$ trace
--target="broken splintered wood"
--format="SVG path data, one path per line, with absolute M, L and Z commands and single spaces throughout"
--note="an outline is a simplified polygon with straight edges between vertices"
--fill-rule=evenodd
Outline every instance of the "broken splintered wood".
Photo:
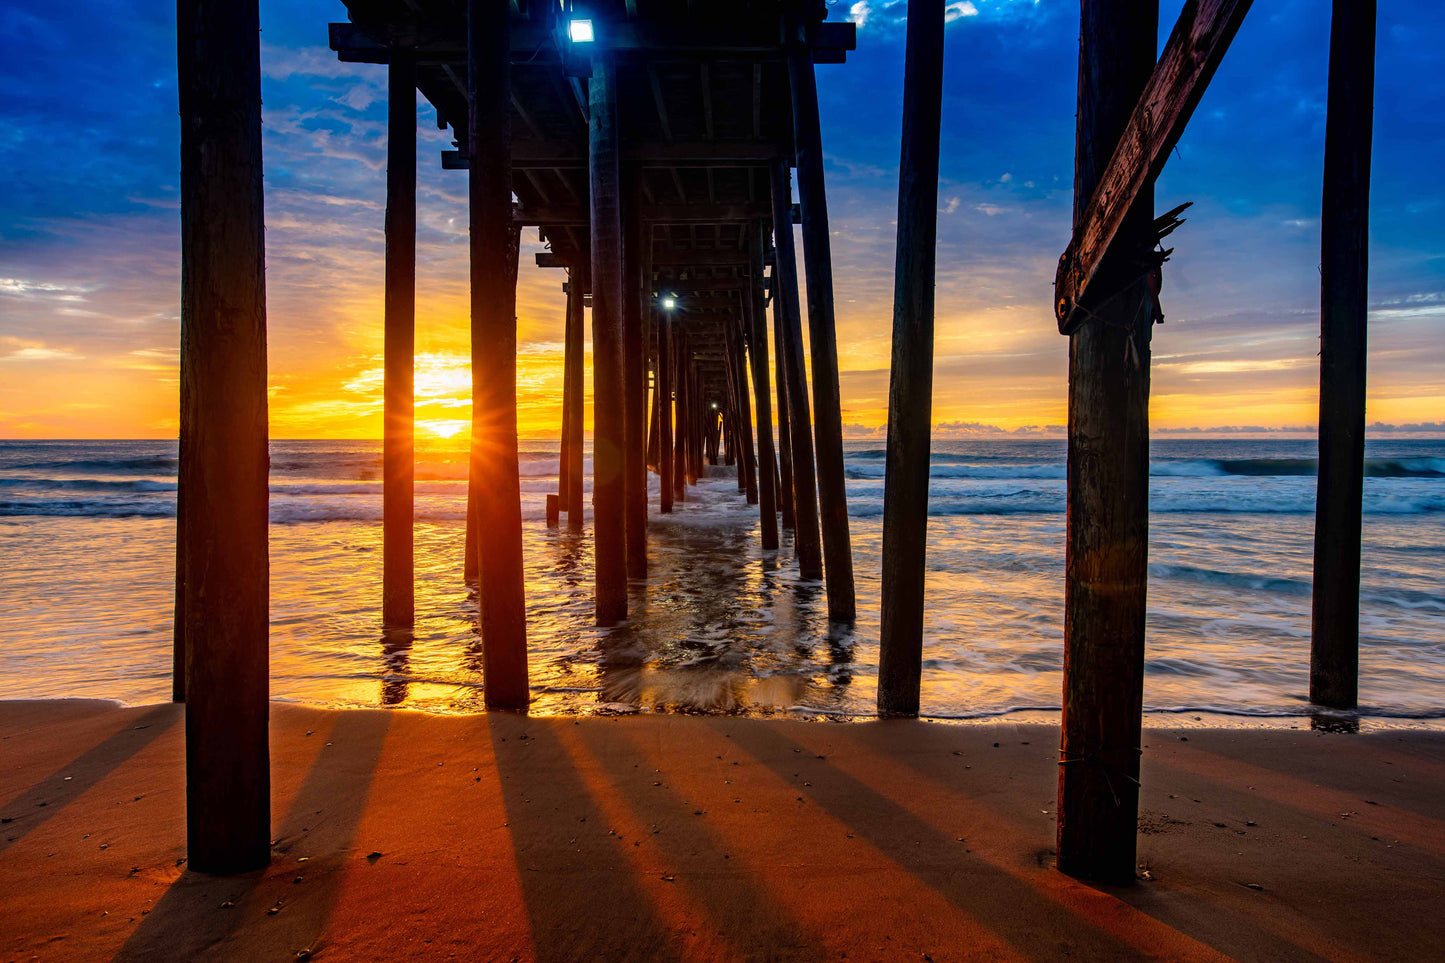
M 1056 276 L 1055 307 L 1060 333 L 1069 335 L 1089 316 L 1080 305 L 1113 248 L 1118 231 L 1145 186 L 1152 185 L 1174 148 L 1253 0 L 1188 0 L 1116 147 L 1061 258 Z M 1152 266 L 1141 263 L 1135 276 L 1147 274 Z M 1121 256 L 1141 256 L 1144 249 Z

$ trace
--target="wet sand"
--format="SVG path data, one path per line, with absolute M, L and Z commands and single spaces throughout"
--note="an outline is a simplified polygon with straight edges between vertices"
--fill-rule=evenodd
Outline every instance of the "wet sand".
M 1080 884 L 1051 869 L 1057 734 L 1053 727 L 885 722 L 845 724 L 655 715 L 615 718 L 442 717 L 403 711 L 328 711 L 276 704 L 272 715 L 274 860 L 266 871 L 224 880 L 185 870 L 182 709 L 178 706 L 117 709 L 105 702 L 0 702 L 0 960 L 61 959 L 310 959 L 651 960 L 1259 959 L 1427 959 L 1439 952 L 1445 928 L 1445 734 L 1424 731 L 1349 735 L 1277 730 L 1148 730 L 1139 847 L 1148 878 L 1125 890 Z

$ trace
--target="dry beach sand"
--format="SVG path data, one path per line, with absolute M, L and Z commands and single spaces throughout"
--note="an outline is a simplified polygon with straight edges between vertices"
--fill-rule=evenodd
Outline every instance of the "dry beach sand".
M 846 724 L 654 715 L 620 718 L 441 717 L 402 711 L 329 711 L 276 704 L 272 732 L 274 859 L 267 871 L 226 879 L 193 875 L 184 868 L 183 709 L 173 705 L 119 709 L 102 702 L 0 702 L 0 960 L 61 959 L 571 960 L 1346 959 L 1439 959 L 1445 927 L 1445 733 L 1410 731 L 1347 735 L 1281 730 L 1147 730 L 1139 851 L 1149 878 L 1126 890 L 1084 885 L 1051 869 L 1057 729 L 1005 723 L 959 726 L 900 721 Z

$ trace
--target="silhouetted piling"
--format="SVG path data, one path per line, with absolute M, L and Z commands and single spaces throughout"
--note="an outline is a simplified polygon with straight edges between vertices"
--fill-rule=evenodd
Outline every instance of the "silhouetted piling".
M 775 266 L 772 276 L 772 291 L 773 321 L 772 328 L 777 407 L 779 458 L 779 503 L 782 530 L 793 530 L 795 526 L 795 503 L 791 440 L 790 407 L 787 391 L 788 371 L 783 337 L 785 324 L 783 318 L 782 302 L 778 295 L 778 273 Z
M 930 466 L 937 206 L 943 64 L 944 0 L 909 0 L 905 66 L 895 273 L 895 283 L 881 569 L 881 625 L 877 703 L 880 714 L 915 715 L 919 712 Z
M 829 224 L 824 177 L 816 83 L 811 51 L 795 44 L 789 47 L 787 57 L 792 98 L 805 265 L 813 384 L 813 431 L 816 454 L 818 496 L 829 619 L 836 621 L 852 621 L 856 610 L 843 452 Z
M 1109 293 L 1085 305 L 1094 316 L 1070 336 L 1064 675 L 1057 839 L 1058 869 L 1073 876 L 1124 884 L 1134 879 L 1143 676 L 1148 524 L 1148 407 L 1152 294 L 1137 265 L 1152 245 L 1153 186 L 1145 185 L 1116 237 L 1110 277 L 1093 290 Z M 1157 46 L 1157 2 L 1129 4 L 1084 0 L 1081 17 L 1074 217 L 1077 226 L 1154 66 Z
M 770 168 L 776 254 L 774 298 L 777 302 L 777 320 L 782 328 L 782 352 L 779 358 L 780 379 L 785 374 L 794 497 L 794 542 L 800 573 L 806 579 L 821 579 L 823 574 L 811 427 L 812 423 L 807 394 L 807 375 L 803 349 L 791 215 L 791 195 L 787 170 L 782 162 L 774 162 Z
M 258 4 L 245 2 L 213 6 L 182 0 L 177 6 L 178 78 L 181 125 L 181 253 L 180 454 L 177 484 L 186 508 L 181 550 L 185 660 L 186 808 L 189 868 L 201 873 L 236 874 L 264 867 L 270 859 L 270 797 L 268 730 L 268 479 L 267 378 L 259 29 Z
M 1332 16 L 1321 232 L 1321 369 L 1319 415 L 1319 460 L 1315 533 L 1310 698 L 1314 704 L 1341 709 L 1356 708 L 1358 694 L 1359 596 L 1367 360 L 1369 186 L 1372 139 L 1376 13 L 1375 0 L 1335 0 Z
M 565 402 L 569 412 L 568 421 L 572 429 L 568 437 L 565 457 L 568 467 L 568 490 L 564 493 L 563 506 L 568 515 L 568 527 L 576 532 L 583 527 L 584 508 L 583 489 L 584 395 L 584 332 L 585 318 L 584 295 L 588 287 L 586 266 L 574 266 L 569 273 L 567 306 L 568 318 L 564 360 L 566 384 Z
M 758 457 L 759 511 L 761 543 L 765 550 L 777 549 L 779 544 L 777 509 L 776 470 L 769 383 L 766 323 L 760 281 L 762 254 L 762 231 L 760 227 L 754 233 L 754 258 L 750 280 L 744 293 L 748 343 L 748 356 L 751 368 L 756 414 Z
M 383 440 L 383 625 L 392 629 L 405 629 L 414 623 L 414 405 L 416 193 L 416 71 L 414 58 L 399 50 L 392 53 L 388 70 L 387 204 L 385 219 L 384 411 Z
M 482 0 L 468 0 L 469 171 L 470 275 L 473 387 L 472 471 L 477 487 L 477 542 L 480 578 L 478 586 L 486 705 L 497 708 L 525 708 L 529 701 L 517 427 L 515 288 L 518 234 L 512 218 L 510 137 L 509 12 L 506 5 Z
M 624 238 L 623 249 L 623 347 L 625 400 L 624 453 L 624 484 L 626 556 L 628 578 L 645 578 L 647 573 L 646 384 L 646 365 L 642 294 L 643 280 L 641 195 L 636 169 L 628 169 L 622 186 Z
M 671 513 L 673 508 L 673 414 L 671 370 L 672 366 L 671 323 L 669 313 L 664 311 L 657 317 L 657 351 L 656 390 L 659 401 L 659 439 L 658 470 L 660 495 L 659 508 L 661 513 Z
M 596 592 L 596 616 L 599 625 L 614 625 L 628 616 L 625 475 L 626 416 L 624 354 L 623 260 L 619 187 L 616 69 L 611 51 L 600 50 L 593 55 L 589 94 L 589 167 L 590 173 L 594 404 L 593 481 Z

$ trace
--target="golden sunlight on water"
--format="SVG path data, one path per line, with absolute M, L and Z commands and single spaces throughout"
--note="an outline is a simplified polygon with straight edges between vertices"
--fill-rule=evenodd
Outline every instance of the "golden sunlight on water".
M 756 507 L 746 505 L 728 468 L 716 469 L 671 516 L 650 515 L 650 577 L 631 586 L 631 621 L 608 631 L 594 627 L 590 514 L 581 532 L 544 527 L 544 498 L 556 489 L 557 442 L 523 442 L 520 465 L 533 711 L 544 713 L 652 710 L 866 716 L 873 712 L 882 508 L 882 450 L 855 444 L 848 454 L 848 491 L 860 619 L 846 630 L 826 623 L 821 585 L 798 581 L 787 534 L 777 554 L 760 550 Z M 380 625 L 380 456 L 376 442 L 274 442 L 271 455 L 271 657 L 273 698 L 331 706 L 400 706 L 439 712 L 478 712 L 484 684 L 475 597 L 462 580 L 467 456 L 464 431 L 455 438 L 421 440 L 416 471 L 417 622 L 410 636 L 383 636 Z M 0 443 L 0 696 L 12 698 L 97 697 L 145 704 L 169 698 L 174 544 L 175 448 L 164 442 Z M 1150 710 L 1285 716 L 1303 711 L 1308 665 L 1313 478 L 1306 448 L 1190 441 L 1155 453 L 1145 700 Z M 970 718 L 1058 706 L 1060 684 L 1063 542 L 1062 453 L 1045 442 L 954 442 L 937 446 L 932 484 L 922 706 L 934 718 Z M 1361 621 L 1362 702 L 1372 714 L 1413 719 L 1445 715 L 1445 601 L 1437 565 L 1445 546 L 1445 460 L 1435 446 L 1411 443 L 1372 458 L 1367 483 Z

